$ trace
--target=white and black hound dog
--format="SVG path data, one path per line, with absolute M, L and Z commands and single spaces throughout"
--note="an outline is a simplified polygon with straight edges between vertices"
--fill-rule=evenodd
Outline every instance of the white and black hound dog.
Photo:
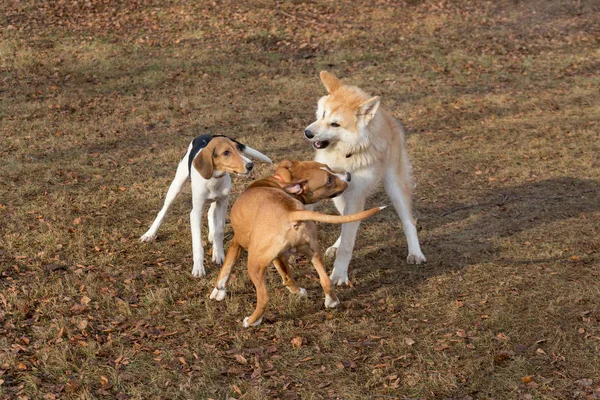
M 209 233 L 208 240 L 213 245 L 212 254 L 212 262 L 219 265 L 224 261 L 224 252 L 223 243 L 225 218 L 231 186 L 231 179 L 229 173 L 236 173 L 240 175 L 246 175 L 252 170 L 254 165 L 251 158 L 272 164 L 271 160 L 265 155 L 258 151 L 225 136 L 204 134 L 197 137 L 191 142 L 185 155 L 179 164 L 174 178 L 168 190 L 164 204 L 150 228 L 139 240 L 146 242 L 153 241 L 169 207 L 180 192 L 188 176 L 191 181 L 193 207 L 190 216 L 193 252 L 193 265 L 192 276 L 197 277 L 205 276 L 204 259 L 204 251 L 201 238 L 202 217 L 204 205 L 209 203 L 208 220 Z

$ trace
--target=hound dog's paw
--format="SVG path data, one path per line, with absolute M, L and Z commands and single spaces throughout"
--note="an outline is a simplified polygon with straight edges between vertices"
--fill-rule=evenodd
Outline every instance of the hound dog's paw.
M 330 296 L 326 294 L 325 300 L 325 304 L 324 302 L 326 308 L 333 308 L 337 307 L 340 303 L 339 299 L 337 297 L 333 298 Z
M 225 256 L 223 250 L 217 251 L 213 246 L 212 253 L 212 257 L 211 255 L 212 262 L 216 265 L 222 265 L 224 261 Z
M 150 232 L 147 232 L 143 235 L 141 236 L 139 240 L 142 242 L 151 242 L 156 238 L 156 234 L 149 231 Z
M 200 277 L 204 277 L 206 274 L 203 264 L 204 263 L 195 263 L 193 267 L 192 274 L 192 276 L 197 278 Z
M 335 285 L 341 286 L 342 285 L 348 285 L 349 281 L 348 277 L 347 272 L 341 273 L 335 270 L 335 267 L 330 277 L 332 284 Z
M 417 253 L 419 254 L 409 254 L 407 258 L 407 263 L 410 264 L 419 264 L 424 263 L 427 261 L 425 257 L 422 253 Z
M 226 295 L 226 289 L 222 289 L 214 288 L 209 298 L 217 301 L 221 301 L 225 299 Z
M 243 326 L 244 328 L 255 327 L 261 324 L 262 320 L 262 317 L 257 320 L 254 323 L 250 324 L 249 322 L 249 318 L 251 317 L 245 317 L 243 321 Z
M 337 247 L 333 246 L 330 246 L 325 252 L 325 256 L 329 258 L 334 258 L 337 252 Z

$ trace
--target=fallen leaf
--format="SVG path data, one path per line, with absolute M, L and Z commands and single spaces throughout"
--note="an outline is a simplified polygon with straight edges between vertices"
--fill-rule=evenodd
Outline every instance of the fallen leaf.
M 240 354 L 236 354 L 235 357 L 236 361 L 241 364 L 246 365 L 248 362 L 246 358 Z
M 412 346 L 416 343 L 415 342 L 413 339 L 409 338 L 405 338 L 405 342 L 408 346 Z
M 532 376 L 525 376 L 521 378 L 523 382 L 524 383 L 526 384 L 532 381 Z
M 100 376 L 100 380 L 101 386 L 106 386 L 109 382 L 108 378 L 107 378 L 104 376 Z
M 89 297 L 85 296 L 83 296 L 80 301 L 81 304 L 86 305 L 90 303 L 91 299 Z
M 22 370 L 20 371 L 27 370 L 27 366 L 23 363 L 21 362 L 17 364 L 17 367 L 16 365 L 17 370 Z
M 292 346 L 296 348 L 300 348 L 302 345 L 302 337 L 298 336 L 294 338 L 291 341 Z
M 541 355 L 545 355 L 546 353 L 543 349 L 539 348 L 536 351 L 537 354 Z
M 81 219 L 82 218 L 78 217 L 74 219 L 73 222 L 74 225 L 79 225 L 81 223 Z

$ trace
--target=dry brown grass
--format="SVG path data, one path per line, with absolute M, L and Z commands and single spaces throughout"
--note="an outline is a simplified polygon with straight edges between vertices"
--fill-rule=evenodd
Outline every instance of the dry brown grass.
M 342 398 L 553 399 L 600 398 L 600 181 L 599 8 L 594 0 L 531 2 L 329 2 L 206 2 L 149 0 L 128 2 L 4 2 L 0 7 L 0 360 L 0 398 L 116 398 L 120 399 L 209 398 Z M 338 311 L 325 310 L 314 271 L 303 264 L 295 267 L 299 282 L 309 290 L 308 300 L 295 299 L 282 289 L 275 272 L 269 276 L 272 298 L 265 323 L 257 330 L 242 330 L 240 321 L 253 308 L 254 290 L 240 264 L 226 302 L 216 304 L 206 299 L 218 270 L 208 265 L 208 279 L 192 280 L 188 188 L 174 206 L 155 244 L 137 242 L 159 209 L 177 163 L 191 137 L 206 132 L 230 135 L 261 149 L 275 160 L 312 158 L 312 151 L 302 138 L 302 130 L 312 120 L 317 98 L 324 93 L 317 76 L 325 68 L 383 98 L 383 104 L 406 123 L 417 188 L 415 196 L 423 249 L 430 262 L 420 267 L 405 265 L 406 247 L 399 220 L 390 211 L 378 215 L 362 225 L 350 271 L 354 287 L 337 290 L 343 304 Z M 323 247 L 335 240 L 339 227 L 321 226 Z M 249 181 L 241 178 L 234 183 L 234 198 Z M 299 349 L 290 344 L 296 336 L 303 339 Z M 381 193 L 370 204 L 387 202 Z M 262 165 L 256 177 L 270 172 Z

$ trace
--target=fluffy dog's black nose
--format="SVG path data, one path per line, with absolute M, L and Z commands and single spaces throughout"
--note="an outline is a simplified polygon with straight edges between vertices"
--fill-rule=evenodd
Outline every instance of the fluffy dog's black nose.
M 351 174 L 348 172 L 346 172 L 346 181 L 349 182 L 351 181 Z
M 247 171 L 251 171 L 253 168 L 254 164 L 251 162 L 245 164 L 245 169 L 246 167 Z
M 310 139 L 314 138 L 314 134 L 308 129 L 305 129 L 304 133 L 306 137 L 306 138 Z

